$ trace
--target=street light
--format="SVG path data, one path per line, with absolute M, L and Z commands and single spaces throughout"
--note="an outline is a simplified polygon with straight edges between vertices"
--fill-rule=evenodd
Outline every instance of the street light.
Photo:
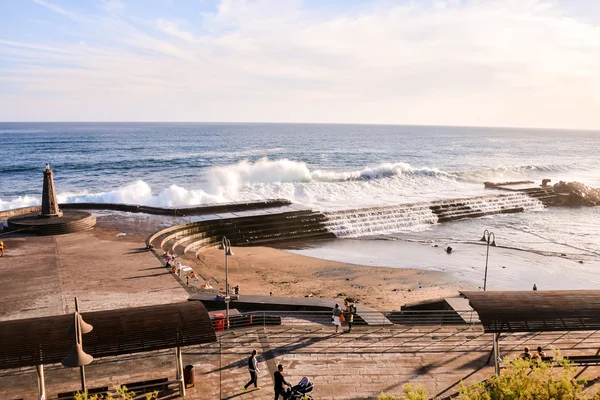
M 226 316 L 227 326 L 229 329 L 229 313 L 230 291 L 228 281 L 228 257 L 233 255 L 233 252 L 231 250 L 231 245 L 230 240 L 223 236 L 221 243 L 219 247 L 220 250 L 224 250 L 225 254 L 226 280 L 226 293 L 225 297 L 226 307 Z
M 86 386 L 84 366 L 92 362 L 94 358 L 83 351 L 82 338 L 82 334 L 86 334 L 92 331 L 93 326 L 85 322 L 79 313 L 78 303 L 78 299 L 75 297 L 75 304 L 74 321 L 72 325 L 67 328 L 66 332 L 69 334 L 74 334 L 75 338 L 75 343 L 70 354 L 62 360 L 62 365 L 66 367 L 80 367 L 80 373 L 83 393 L 87 390 Z
M 483 234 L 483 237 L 479 240 L 487 243 L 486 260 L 485 270 L 484 281 L 484 285 L 483 290 L 486 291 L 487 277 L 488 265 L 489 249 L 490 245 L 494 247 L 496 247 L 495 238 L 495 233 L 491 232 L 486 229 Z M 490 241 L 491 238 L 491 243 Z

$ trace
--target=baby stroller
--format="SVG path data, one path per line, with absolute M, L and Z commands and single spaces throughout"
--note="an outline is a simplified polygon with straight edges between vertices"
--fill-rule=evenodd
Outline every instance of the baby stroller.
M 313 398 L 309 393 L 313 391 L 314 385 L 307 377 L 303 377 L 300 382 L 296 385 L 288 389 L 286 393 L 285 400 L 299 400 L 303 399 L 312 400 Z

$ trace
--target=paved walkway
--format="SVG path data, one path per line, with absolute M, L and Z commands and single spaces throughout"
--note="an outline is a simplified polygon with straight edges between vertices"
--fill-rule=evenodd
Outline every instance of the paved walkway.
M 116 238 L 114 233 L 98 229 L 69 235 L 10 238 L 10 253 L 0 259 L 0 320 L 20 319 L 63 314 L 74 310 L 74 297 L 78 295 L 82 312 L 187 301 L 188 295 L 181 285 L 153 254 L 143 249 L 143 240 L 138 237 L 124 237 Z
M 285 365 L 284 375 L 290 383 L 295 384 L 305 375 L 315 382 L 314 399 L 374 399 L 381 391 L 399 393 L 405 383 L 423 385 L 432 397 L 443 398 L 456 392 L 458 384 L 462 379 L 471 384 L 493 375 L 493 367 L 486 364 L 491 346 L 491 335 L 485 334 L 477 327 L 362 328 L 350 334 L 333 334 L 331 328 L 283 327 L 248 329 L 220 334 L 221 357 L 219 357 L 219 343 L 185 348 L 183 352 L 184 364 L 194 364 L 196 372 L 196 387 L 188 389 L 187 399 L 262 399 L 273 398 L 272 375 L 278 363 Z M 88 387 L 97 387 L 166 377 L 172 380 L 175 376 L 175 350 L 164 351 L 96 360 L 86 368 Z M 516 356 L 524 346 L 535 347 L 539 345 L 559 348 L 565 354 L 594 354 L 600 346 L 600 332 L 563 333 L 558 332 L 542 334 L 514 334 L 501 340 L 501 354 Z M 33 368 L 15 371 L 0 371 L 0 399 L 36 399 L 36 376 Z M 51 397 L 62 391 L 79 389 L 79 374 L 77 369 L 68 369 L 55 365 L 46 367 L 47 389 Z M 247 358 L 252 349 L 259 349 L 259 383 L 263 390 L 243 392 L 242 387 L 248 381 Z M 600 366 L 581 369 L 583 377 L 599 377 Z

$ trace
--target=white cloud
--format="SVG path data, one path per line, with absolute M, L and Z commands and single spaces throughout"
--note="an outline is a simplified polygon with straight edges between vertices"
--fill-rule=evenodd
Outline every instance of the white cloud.
M 80 20 L 80 16 L 78 14 L 61 7 L 49 2 L 42 0 L 33 0 L 33 2 L 37 3 L 37 4 L 46 8 L 58 14 L 59 14 L 76 21 Z
M 0 54 L 10 48 L 10 58 L 39 59 L 38 67 L 1 71 L 5 78 L 22 85 L 0 111 L 0 119 L 116 120 L 257 121 L 336 122 L 529 126 L 600 128 L 600 107 L 597 100 L 600 81 L 600 27 L 566 16 L 556 4 L 541 0 L 482 2 L 445 1 L 442 8 L 415 2 L 392 5 L 388 2 L 337 14 L 319 14 L 301 8 L 298 2 L 223 0 L 214 15 L 203 14 L 202 25 L 192 19 L 178 22 L 163 18 L 146 25 L 122 17 L 98 18 L 84 28 L 89 37 L 83 45 L 70 44 L 48 46 L 43 44 L 0 41 Z M 62 53 L 48 54 L 48 48 L 60 48 Z M 45 65 L 55 59 L 62 67 Z
M 102 8 L 107 12 L 111 14 L 119 14 L 125 11 L 125 5 L 121 2 L 117 0 L 104 0 L 101 5 L 101 9 Z
M 161 19 L 156 21 L 156 27 L 161 31 L 167 34 L 186 41 L 190 42 L 194 42 L 194 36 L 192 33 L 185 31 L 180 28 L 178 23 L 170 20 Z

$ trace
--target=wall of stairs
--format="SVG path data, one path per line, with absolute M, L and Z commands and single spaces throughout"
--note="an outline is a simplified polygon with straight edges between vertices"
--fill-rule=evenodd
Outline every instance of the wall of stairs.
M 325 213 L 327 220 L 325 226 L 338 237 L 356 237 L 421 229 L 425 226 L 433 224 L 503 213 L 516 213 L 526 211 L 542 210 L 545 206 L 541 201 L 526 194 L 516 192 L 507 194 L 484 196 L 472 198 L 437 201 L 432 203 L 406 204 L 392 206 L 360 209 L 336 211 Z
M 554 189 L 549 187 L 545 188 L 540 187 L 536 188 L 522 189 L 518 191 L 527 195 L 540 201 L 546 206 L 550 206 L 555 205 L 558 195 Z
M 218 244 L 224 235 L 228 238 L 233 246 L 248 246 L 271 245 L 277 243 L 331 238 L 335 237 L 324 225 L 326 219 L 323 214 L 309 210 L 293 210 L 238 217 L 222 218 L 218 215 L 211 219 L 171 227 L 157 232 L 150 236 L 147 241 L 157 249 L 172 250 L 175 254 L 196 257 L 204 248 Z
M 309 210 L 300 210 L 287 207 L 275 208 L 251 215 L 231 217 L 230 214 L 215 214 L 200 221 L 175 226 L 156 232 L 147 239 L 156 249 L 171 250 L 176 254 L 195 258 L 205 247 L 217 245 L 225 235 L 234 246 L 271 245 L 284 242 L 314 240 L 338 237 L 355 237 L 389 233 L 421 228 L 432 224 L 504 213 L 513 213 L 543 209 L 544 205 L 540 200 L 519 192 L 512 192 L 507 194 L 484 196 L 472 198 L 447 200 L 428 203 L 410 204 L 360 209 L 345 210 L 322 213 Z

